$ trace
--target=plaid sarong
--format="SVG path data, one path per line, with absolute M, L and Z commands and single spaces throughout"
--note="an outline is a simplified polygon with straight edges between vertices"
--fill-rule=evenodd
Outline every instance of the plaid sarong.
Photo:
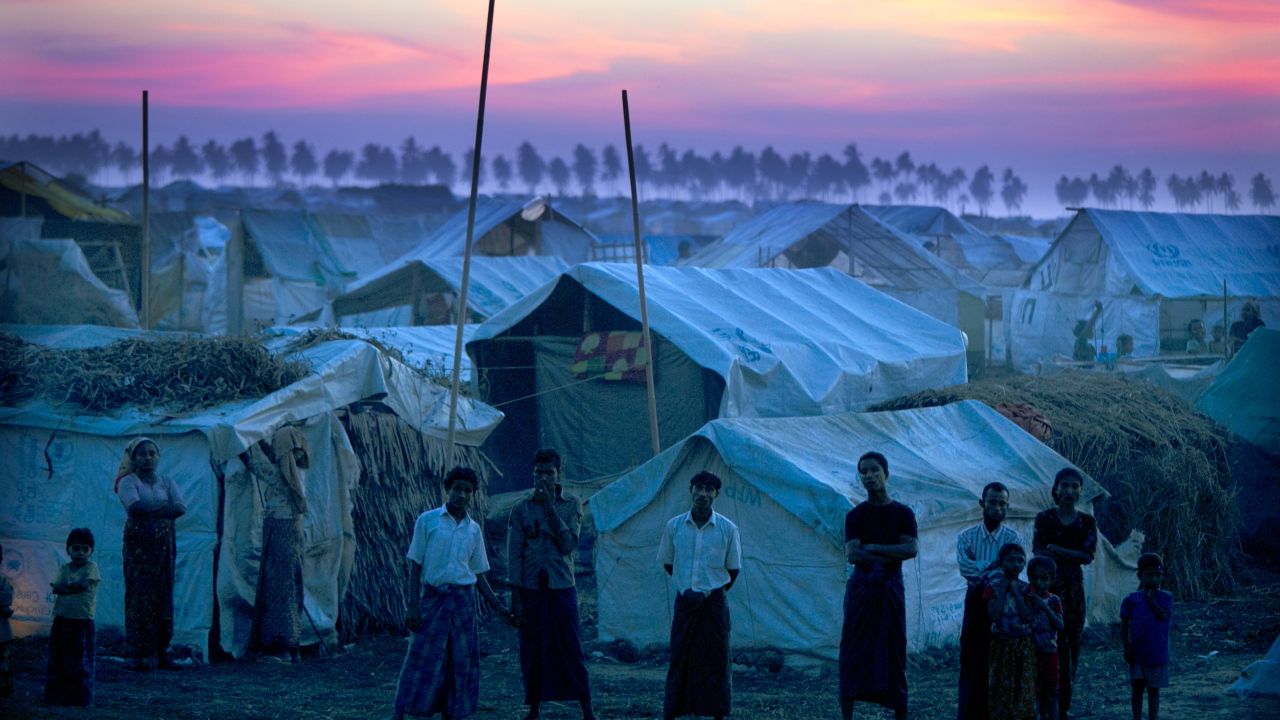
M 706 595 L 687 591 L 676 598 L 671 631 L 671 654 L 665 689 L 664 704 L 664 717 L 677 717 L 689 714 L 718 717 L 730 714 L 732 689 L 730 659 L 731 618 L 724 588 L 719 588 Z
M 476 612 L 475 585 L 449 585 L 438 588 L 424 584 L 419 604 L 419 610 L 424 624 L 420 630 L 412 634 L 401 672 L 395 700 L 395 711 L 419 717 L 447 713 L 450 718 L 466 718 L 476 714 L 478 703 L 479 677 L 479 648 Z
M 300 519 L 286 519 L 266 518 L 263 522 L 262 554 L 255 608 L 255 629 L 259 648 L 270 651 L 279 651 L 297 647 L 300 642 L 303 607 L 302 556 Z

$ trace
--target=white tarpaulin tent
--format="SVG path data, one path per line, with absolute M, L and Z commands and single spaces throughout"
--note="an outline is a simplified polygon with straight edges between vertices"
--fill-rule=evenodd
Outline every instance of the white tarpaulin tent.
M 352 285 L 332 301 L 329 315 L 345 326 L 412 326 L 441 322 L 452 315 L 461 286 L 463 257 L 429 257 L 430 246 L 423 245 Z M 467 303 L 471 321 L 483 321 L 555 278 L 570 266 L 556 256 L 478 257 L 471 258 Z M 439 297 L 440 313 L 431 313 L 430 300 Z
M 913 650 L 956 643 L 960 631 L 965 586 L 955 562 L 956 537 L 964 529 L 982 520 L 978 501 L 983 485 L 998 478 L 1012 489 L 1007 522 L 1030 543 L 1034 514 L 1050 505 L 1053 474 L 1070 463 L 982 402 L 965 401 L 944 406 L 882 413 L 846 414 L 801 418 L 744 418 L 716 420 L 591 497 L 589 502 L 598 532 L 596 551 L 600 641 L 624 639 L 641 647 L 667 642 L 674 591 L 655 556 L 664 521 L 689 509 L 688 479 L 701 469 L 719 474 L 724 484 L 714 508 L 739 525 L 744 567 L 730 595 L 734 647 L 768 648 L 835 659 L 839 643 L 844 585 L 850 570 L 843 555 L 845 514 L 866 496 L 856 471 L 856 459 L 868 449 L 884 453 L 890 464 L 890 495 L 913 508 L 919 528 L 919 557 L 904 564 L 908 646 Z M 1090 621 L 1111 623 L 1118 617 L 1120 599 L 1131 589 L 1138 548 L 1125 545 L 1125 559 L 1103 539 L 1094 562 L 1085 572 Z M 1082 510 L 1105 491 L 1087 477 Z
M 1105 307 L 1095 330 L 1094 345 L 1114 351 L 1116 337 L 1123 333 L 1134 337 L 1135 357 L 1152 357 L 1163 351 L 1178 354 L 1185 348 L 1188 321 L 1199 318 L 1208 330 L 1224 321 L 1223 297 L 1226 292 L 1228 322 L 1238 319 L 1241 306 L 1249 298 L 1259 301 L 1265 323 L 1280 326 L 1280 256 L 1275 249 L 1280 233 L 1280 217 L 1139 212 L 1085 208 L 1079 211 L 1042 260 L 1030 272 L 1027 286 L 1005 304 L 1005 321 L 1014 367 L 1025 372 L 1055 355 L 1071 356 L 1075 322 L 1088 316 L 1096 300 Z
M 572 264 L 591 260 L 592 247 L 597 243 L 596 237 L 577 222 L 556 209 L 545 196 L 526 201 L 482 196 L 478 198 L 473 228 L 473 255 L 478 256 L 521 256 L 525 255 L 556 256 Z M 469 208 L 464 208 L 450 218 L 414 251 L 420 259 L 463 256 L 466 245 L 466 231 Z
M 193 646 L 206 654 L 217 591 L 224 649 L 240 655 L 246 647 L 252 614 L 260 541 L 255 490 L 240 474 L 239 453 L 286 422 L 301 423 L 311 449 L 312 467 L 307 471 L 308 513 L 304 522 L 306 608 L 322 633 L 332 632 L 351 568 L 352 542 L 350 492 L 359 479 L 360 467 L 334 411 L 355 402 L 378 399 L 419 431 L 443 438 L 447 433 L 448 393 L 360 340 L 328 341 L 289 351 L 290 338 L 277 338 L 268 347 L 309 364 L 312 374 L 263 398 L 230 403 L 184 415 L 126 409 L 111 416 L 97 416 L 36 400 L 0 409 L 0 453 L 10 460 L 0 468 L 0 507 L 6 508 L 0 540 L 5 549 L 6 573 L 18 590 L 13 625 L 19 635 L 47 632 L 52 602 L 47 589 L 63 559 L 67 528 L 87 525 L 98 539 L 95 557 L 102 574 L 96 619 L 101 627 L 123 624 L 123 583 L 120 554 L 124 512 L 112 491 L 112 479 L 125 444 L 141 434 L 155 438 L 161 450 L 160 471 L 174 478 L 188 505 L 188 513 L 179 520 L 174 643 Z M 81 332 L 5 325 L 2 330 L 50 347 L 85 347 L 139 334 L 90 328 Z M 462 398 L 460 443 L 478 446 L 502 417 L 498 411 Z M 218 537 L 219 472 L 226 478 L 222 537 Z
M 861 409 L 873 403 L 911 393 L 966 382 L 966 361 L 960 332 L 834 269 L 709 269 L 648 266 L 644 272 L 649 321 L 654 338 L 654 369 L 660 431 L 665 444 L 686 436 L 714 417 L 812 415 Z M 486 451 L 505 469 L 524 466 L 538 444 L 558 447 L 573 477 L 584 479 L 616 474 L 650 458 L 645 384 L 582 375 L 571 368 L 585 336 L 597 331 L 639 331 L 639 297 L 634 265 L 594 263 L 577 266 L 484 323 L 466 347 L 487 390 L 487 401 L 502 406 L 510 421 L 499 428 Z M 510 452 L 517 458 L 508 466 L 500 458 Z
M 1280 636 L 1278 636 L 1266 655 L 1260 660 L 1252 663 L 1241 672 L 1241 676 L 1228 688 L 1228 692 L 1244 697 L 1258 697 L 1263 696 L 1280 697 Z
M 138 318 L 126 292 L 107 286 L 95 275 L 79 245 L 72 239 L 40 239 L 40 220 L 0 218 L 0 322 L 39 325 L 92 323 L 120 327 L 138 327 Z

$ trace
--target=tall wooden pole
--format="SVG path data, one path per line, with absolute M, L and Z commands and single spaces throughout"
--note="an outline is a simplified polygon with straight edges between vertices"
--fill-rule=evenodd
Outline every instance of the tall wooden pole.
M 151 263 L 150 242 L 149 187 L 149 91 L 142 90 L 142 196 L 143 206 L 140 289 L 140 320 L 143 330 L 150 329 L 150 267 Z
M 477 204 L 487 87 L 490 59 L 495 0 L 489 0 L 474 149 L 472 157 L 471 189 L 467 220 L 463 270 L 456 311 L 457 324 L 454 349 L 447 444 L 451 465 L 456 455 L 455 441 L 458 398 L 460 387 L 461 363 L 465 323 L 467 318 L 467 302 L 475 217 Z
M 1224 277 L 1223 284 L 1223 345 L 1222 349 L 1224 357 L 1230 357 L 1234 349 L 1231 345 L 1229 331 L 1230 330 L 1228 304 L 1229 299 L 1227 281 Z
M 649 420 L 652 452 L 656 457 L 661 451 L 660 439 L 657 418 L 655 385 L 653 369 L 655 361 L 647 312 L 647 304 L 644 280 L 644 256 L 640 225 L 636 174 L 630 122 L 628 94 L 625 88 L 622 92 L 622 102 L 633 217 L 633 231 L 642 331 L 641 351 L 647 354 L 645 369 L 648 400 Z

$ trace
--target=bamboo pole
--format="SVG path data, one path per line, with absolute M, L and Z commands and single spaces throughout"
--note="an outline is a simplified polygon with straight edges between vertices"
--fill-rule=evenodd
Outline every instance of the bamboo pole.
M 1234 348 L 1231 347 L 1229 329 L 1230 331 L 1228 305 L 1229 298 L 1228 294 L 1227 281 L 1224 277 L 1223 284 L 1223 345 L 1222 349 L 1224 357 L 1230 357 Z
M 140 293 L 140 314 L 141 325 L 144 330 L 150 329 L 150 224 L 149 201 L 149 91 L 142 90 L 142 198 L 143 206 Z
M 653 454 L 658 455 L 661 451 L 656 405 L 656 396 L 653 369 L 655 361 L 648 318 L 643 266 L 644 257 L 639 218 L 637 185 L 629 109 L 628 92 L 624 89 L 621 93 L 630 185 L 633 220 L 633 230 L 642 332 L 641 349 L 648 355 L 645 368 L 648 402 L 650 434 Z
M 475 218 L 477 203 L 487 88 L 490 59 L 495 0 L 489 0 L 477 118 L 476 133 L 472 163 L 472 172 L 462 279 L 457 301 L 457 319 L 452 374 L 448 431 L 446 448 L 450 456 L 449 465 L 453 465 L 456 454 L 455 439 L 464 331 L 467 314 L 467 300 Z

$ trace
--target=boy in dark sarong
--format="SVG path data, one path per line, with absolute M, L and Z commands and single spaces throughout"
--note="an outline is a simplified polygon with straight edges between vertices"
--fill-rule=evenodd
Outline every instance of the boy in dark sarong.
M 515 622 L 508 609 L 497 599 L 483 574 L 490 569 L 480 525 L 466 514 L 479 483 L 474 470 L 455 466 L 445 478 L 446 505 L 419 515 L 407 555 L 412 569 L 410 589 L 416 595 L 407 599 L 406 623 L 413 633 L 400 676 L 392 718 L 398 720 L 405 715 L 428 716 L 438 714 L 452 720 L 472 717 L 477 711 L 479 676 L 479 647 L 476 616 L 476 589 L 511 622 Z
M 917 555 L 917 526 L 913 512 L 906 505 L 893 501 L 887 492 L 888 464 L 883 455 L 869 451 L 858 460 L 859 477 L 867 491 L 868 499 L 854 507 L 845 517 L 846 559 L 855 567 L 847 584 L 844 602 L 844 620 L 839 654 L 841 711 L 844 720 L 852 719 L 855 701 L 869 701 L 892 709 L 897 720 L 905 719 L 907 711 L 905 601 L 901 563 Z
M 560 482 L 561 457 L 554 449 L 542 449 L 535 452 L 533 469 L 534 491 L 514 507 L 510 517 L 507 537 L 508 583 L 512 589 L 512 610 L 519 622 L 520 660 L 529 720 L 539 717 L 541 701 L 579 701 L 584 720 L 593 720 L 589 682 L 583 654 L 574 573 L 574 560 L 582 519 L 582 508 L 577 498 L 564 494 Z
M 657 558 L 672 579 L 677 592 L 671 631 L 671 655 L 664 696 L 664 717 L 668 720 L 689 714 L 722 718 L 731 712 L 730 636 L 731 621 L 726 594 L 738 577 L 741 566 L 740 537 L 735 524 L 710 508 L 722 485 L 720 477 L 703 470 L 690 480 L 691 511 L 673 518 L 665 525 Z

